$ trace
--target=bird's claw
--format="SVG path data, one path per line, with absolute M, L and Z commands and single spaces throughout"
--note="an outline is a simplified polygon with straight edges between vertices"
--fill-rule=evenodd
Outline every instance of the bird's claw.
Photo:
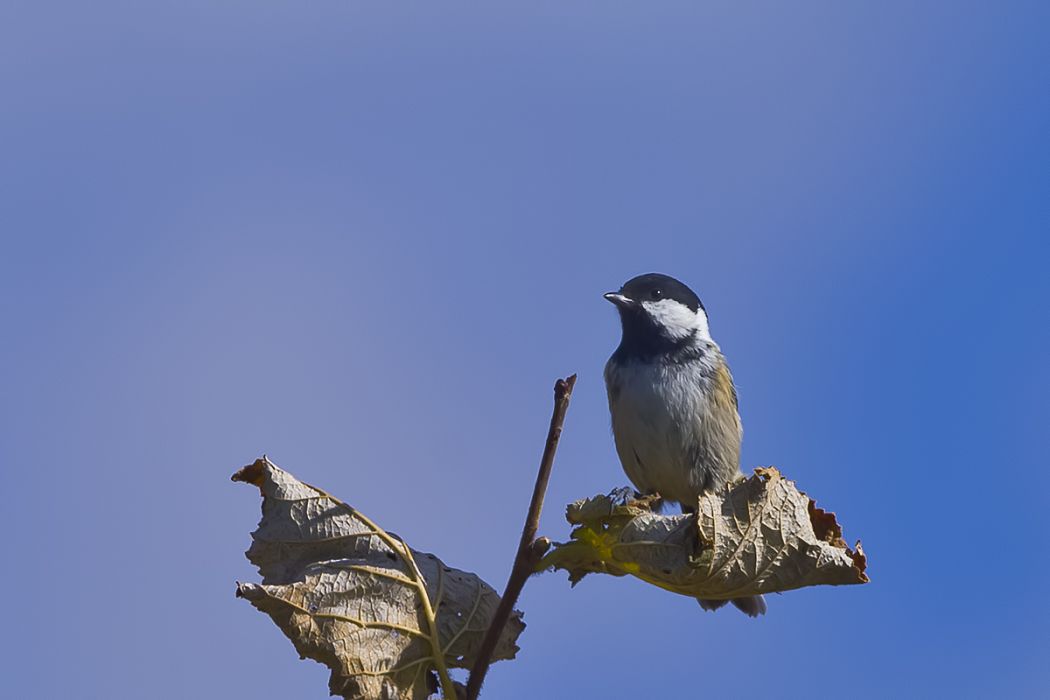
M 613 489 L 607 496 L 618 506 L 626 506 L 630 501 L 637 500 L 642 495 L 632 488 L 624 486 Z

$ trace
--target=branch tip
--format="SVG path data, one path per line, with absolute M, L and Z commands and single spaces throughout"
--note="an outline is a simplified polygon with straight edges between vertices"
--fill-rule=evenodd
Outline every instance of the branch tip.
M 509 578 L 498 608 L 487 631 L 477 658 L 471 670 L 466 689 L 466 700 L 476 700 L 490 664 L 492 654 L 525 583 L 552 544 L 548 538 L 536 538 L 541 510 L 554 459 L 572 392 L 576 379 L 576 373 L 566 378 L 556 380 L 554 388 L 554 405 L 544 449 L 532 497 L 516 555 Z

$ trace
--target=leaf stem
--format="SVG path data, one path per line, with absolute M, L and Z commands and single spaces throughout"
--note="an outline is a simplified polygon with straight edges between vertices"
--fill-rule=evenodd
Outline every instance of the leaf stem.
M 409 564 L 417 583 L 420 598 L 429 629 L 433 657 L 441 688 L 442 696 L 446 700 L 456 700 L 457 696 L 456 690 L 448 671 L 437 627 L 437 614 L 436 605 L 432 607 L 425 582 L 407 544 L 401 543 L 404 549 L 405 561 Z M 440 577 L 440 567 L 438 571 Z
M 449 674 L 437 628 L 436 605 L 432 605 L 427 589 L 426 583 L 407 543 L 393 537 L 367 517 L 354 508 L 326 493 L 328 497 L 351 511 L 352 515 L 373 530 L 375 534 L 394 552 L 399 556 L 408 568 L 411 580 L 416 589 L 428 627 L 428 637 L 431 643 L 432 659 L 440 682 L 442 697 L 446 700 L 456 700 L 456 690 Z
M 529 508 L 516 555 L 508 581 L 496 612 L 487 631 L 469 677 L 466 690 L 466 700 L 476 700 L 489 667 L 497 643 L 519 597 L 525 583 L 551 544 L 544 538 L 536 539 L 543 502 L 568 406 L 576 379 L 576 374 L 564 379 L 559 379 L 554 385 L 554 406 L 546 442 Z
M 351 516 L 359 520 L 393 552 L 399 556 L 407 567 L 410 580 L 417 592 L 428 628 L 428 634 L 423 634 L 430 640 L 432 660 L 439 678 L 442 696 L 446 700 L 457 700 L 456 690 L 449 674 L 437 628 L 437 608 L 440 603 L 440 593 L 436 604 L 432 604 L 428 592 L 426 582 L 412 555 L 411 550 L 405 542 L 392 536 L 361 512 L 320 488 L 306 484 L 349 512 Z

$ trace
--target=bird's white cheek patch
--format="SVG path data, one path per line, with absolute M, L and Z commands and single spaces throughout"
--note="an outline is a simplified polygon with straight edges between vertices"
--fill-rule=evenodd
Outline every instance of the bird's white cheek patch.
M 684 338 L 694 333 L 705 339 L 709 337 L 706 315 L 703 310 L 699 310 L 695 313 L 688 307 L 674 300 L 666 299 L 655 302 L 649 301 L 642 302 L 642 306 L 658 325 L 662 327 L 670 338 L 676 340 Z

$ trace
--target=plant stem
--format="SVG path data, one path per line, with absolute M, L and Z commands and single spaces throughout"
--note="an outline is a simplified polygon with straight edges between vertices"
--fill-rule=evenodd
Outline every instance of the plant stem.
M 431 647 L 431 655 L 440 685 L 442 697 L 448 700 L 456 700 L 455 686 L 449 674 L 437 627 L 437 608 L 432 605 L 424 578 L 414 559 L 408 544 L 391 535 L 358 510 L 319 488 L 306 484 L 349 512 L 351 516 L 359 520 L 381 540 L 389 549 L 400 557 L 408 570 L 409 577 L 420 601 L 423 613 L 428 625 L 428 636 Z M 274 464 L 264 457 L 268 464 Z
M 559 379 L 554 386 L 554 407 L 545 446 L 525 523 L 512 569 L 499 605 L 486 634 L 468 680 L 466 694 L 467 700 L 476 700 L 491 662 L 491 658 L 505 625 L 511 614 L 526 581 L 550 545 L 546 538 L 536 539 L 543 502 L 568 406 L 576 379 L 576 374 L 564 379 Z

